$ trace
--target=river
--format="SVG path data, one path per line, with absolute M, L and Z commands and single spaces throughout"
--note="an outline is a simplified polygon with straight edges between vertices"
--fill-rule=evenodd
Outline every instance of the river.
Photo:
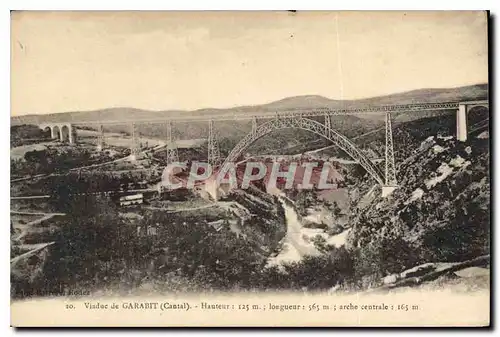
M 280 265 L 287 263 L 298 262 L 302 260 L 304 256 L 308 255 L 315 256 L 322 254 L 315 246 L 312 240 L 315 236 L 319 235 L 326 239 L 327 243 L 339 247 L 345 244 L 345 241 L 350 229 L 349 229 L 337 235 L 331 236 L 326 233 L 321 229 L 311 228 L 304 228 L 295 209 L 289 204 L 291 201 L 279 191 L 278 195 L 285 212 L 285 216 L 287 229 L 285 236 L 282 240 L 282 247 L 278 254 L 269 258 L 267 262 L 267 266 Z
M 282 240 L 282 247 L 279 253 L 275 256 L 268 258 L 268 266 L 276 265 L 280 265 L 284 263 L 297 262 L 301 260 L 306 255 L 319 255 L 320 253 L 315 247 L 313 243 L 308 240 L 308 238 L 313 238 L 308 235 L 308 230 L 302 227 L 299 217 L 294 208 L 287 203 L 284 196 L 279 196 L 279 199 L 284 209 L 287 228 L 285 236 Z

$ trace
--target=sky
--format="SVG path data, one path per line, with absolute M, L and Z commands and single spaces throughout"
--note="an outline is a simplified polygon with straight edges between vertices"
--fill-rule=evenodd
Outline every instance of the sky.
M 267 103 L 287 97 L 302 95 L 319 95 L 335 99 L 353 99 L 371 97 L 422 88 L 445 88 L 488 82 L 486 12 L 198 12 L 13 12 L 11 19 L 11 115 L 38 114 L 120 107 L 130 107 L 153 110 L 220 108 Z

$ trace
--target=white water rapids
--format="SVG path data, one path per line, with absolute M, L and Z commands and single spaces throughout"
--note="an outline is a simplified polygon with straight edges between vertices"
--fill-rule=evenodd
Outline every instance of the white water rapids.
M 309 255 L 313 256 L 322 254 L 315 246 L 311 239 L 318 235 L 320 235 L 326 239 L 328 243 L 338 247 L 343 245 L 349 230 L 347 230 L 335 236 L 330 236 L 320 229 L 306 228 L 303 227 L 294 208 L 286 203 L 283 196 L 280 195 L 279 199 L 284 209 L 287 227 L 287 231 L 285 236 L 282 241 L 282 247 L 279 253 L 275 256 L 270 257 L 267 262 L 267 266 L 280 265 L 286 263 L 297 262 L 301 261 L 304 256 Z

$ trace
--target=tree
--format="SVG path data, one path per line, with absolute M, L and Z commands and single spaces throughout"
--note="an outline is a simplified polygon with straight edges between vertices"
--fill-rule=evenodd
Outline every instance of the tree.
M 332 210 L 333 215 L 337 218 L 342 214 L 342 210 L 339 206 L 337 202 L 338 201 L 333 201 L 330 206 L 329 208 Z
M 372 239 L 369 243 L 362 246 L 355 251 L 355 267 L 356 279 L 359 280 L 366 278 L 377 281 L 390 274 L 403 272 L 402 271 L 415 265 L 419 262 L 419 254 L 416 254 L 415 247 L 413 247 L 400 236 L 390 236 L 382 237 L 378 236 Z
M 296 205 L 297 211 L 302 216 L 306 215 L 307 211 L 308 208 L 317 203 L 318 200 L 317 195 L 317 188 L 315 187 L 311 190 L 300 190 L 297 195 Z

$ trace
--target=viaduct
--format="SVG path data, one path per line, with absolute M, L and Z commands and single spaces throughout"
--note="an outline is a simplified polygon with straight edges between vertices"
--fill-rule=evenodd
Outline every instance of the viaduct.
M 473 108 L 482 107 L 489 109 L 489 101 L 470 101 L 466 102 L 420 103 L 401 105 L 372 106 L 363 108 L 333 109 L 329 108 L 301 109 L 282 111 L 273 111 L 244 114 L 217 114 L 209 116 L 182 116 L 151 120 L 107 121 L 93 121 L 62 123 L 45 123 L 38 126 L 45 130 L 50 129 L 51 137 L 72 144 L 76 143 L 76 125 L 95 125 L 98 130 L 98 146 L 101 150 L 105 146 L 103 125 L 130 125 L 132 138 L 131 153 L 132 159 L 140 152 L 137 125 L 142 124 L 164 124 L 167 131 L 167 163 L 178 161 L 177 149 L 172 134 L 173 122 L 208 122 L 209 127 L 208 142 L 208 162 L 221 170 L 225 169 L 229 162 L 237 161 L 248 147 L 260 138 L 276 130 L 287 128 L 302 129 L 317 134 L 330 141 L 343 150 L 364 168 L 382 188 L 382 195 L 387 196 L 397 187 L 396 168 L 394 156 L 391 115 L 402 113 L 447 110 L 456 111 L 456 136 L 459 141 L 466 141 L 468 136 L 467 115 Z M 354 144 L 351 140 L 332 128 L 331 121 L 331 116 L 348 115 L 370 115 L 368 114 L 385 115 L 385 167 L 383 171 Z M 217 133 L 213 122 L 223 120 L 252 120 L 252 130 L 233 149 L 226 158 L 222 158 L 219 150 Z M 320 117 L 324 118 L 323 122 L 318 121 L 309 117 Z

